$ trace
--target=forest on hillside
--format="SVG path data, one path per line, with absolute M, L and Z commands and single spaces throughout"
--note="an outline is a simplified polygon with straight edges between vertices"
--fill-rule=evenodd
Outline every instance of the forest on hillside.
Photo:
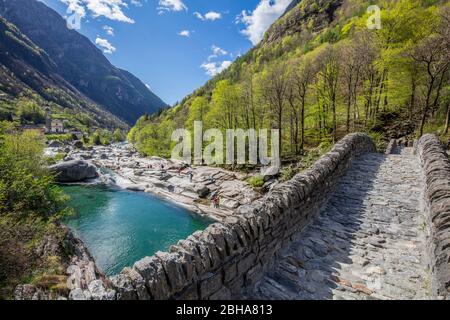
M 318 148 L 327 147 L 349 132 L 361 131 L 369 133 L 380 146 L 391 138 L 413 139 L 427 132 L 438 133 L 445 141 L 449 137 L 450 103 L 450 9 L 449 1 L 425 0 L 372 1 L 350 0 L 340 1 L 330 22 L 318 21 L 329 8 L 330 2 L 304 0 L 276 22 L 269 31 L 283 29 L 277 25 L 287 25 L 293 15 L 300 18 L 295 26 L 296 32 L 289 32 L 289 27 L 280 35 L 266 34 L 265 40 L 236 61 L 233 65 L 175 106 L 156 115 L 142 117 L 130 131 L 129 138 L 143 154 L 169 156 L 172 145 L 171 132 L 179 128 L 192 129 L 194 121 L 203 121 L 203 129 L 216 128 L 223 130 L 236 128 L 249 129 L 272 128 L 281 130 L 281 145 L 283 158 L 298 157 Z M 371 3 L 381 7 L 381 29 L 369 30 L 366 25 L 370 15 L 366 10 Z

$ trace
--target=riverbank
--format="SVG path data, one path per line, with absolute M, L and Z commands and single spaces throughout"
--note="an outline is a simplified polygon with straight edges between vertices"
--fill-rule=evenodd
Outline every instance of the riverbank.
M 109 146 L 97 146 L 87 149 L 64 146 L 56 148 L 48 148 L 47 153 L 52 154 L 65 153 L 64 161 L 79 160 L 85 160 L 95 165 L 102 174 L 95 182 L 115 186 L 133 191 L 150 193 L 166 200 L 171 201 L 201 216 L 207 217 L 216 221 L 223 221 L 242 205 L 249 204 L 263 195 L 256 191 L 245 181 L 248 175 L 229 171 L 219 168 L 203 166 L 188 166 L 181 162 L 156 157 L 146 158 L 139 155 L 130 144 L 123 143 Z M 218 204 L 214 205 L 214 200 L 218 200 Z

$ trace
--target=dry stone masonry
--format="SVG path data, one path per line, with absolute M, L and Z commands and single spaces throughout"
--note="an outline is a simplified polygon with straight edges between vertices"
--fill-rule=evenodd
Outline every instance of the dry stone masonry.
M 450 162 L 443 146 L 435 135 L 423 135 L 417 144 L 416 150 L 420 160 L 425 178 L 425 197 L 431 233 L 429 244 L 430 255 L 432 260 L 431 265 L 433 276 L 432 287 L 434 292 L 439 296 L 446 298 L 450 298 Z

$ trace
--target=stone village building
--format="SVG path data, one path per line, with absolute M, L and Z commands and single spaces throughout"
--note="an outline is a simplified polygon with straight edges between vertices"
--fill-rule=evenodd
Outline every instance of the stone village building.
M 50 108 L 48 106 L 45 110 L 45 115 L 46 119 L 45 130 L 46 133 L 64 133 L 66 132 L 64 128 L 64 121 L 60 119 L 52 119 L 51 114 Z

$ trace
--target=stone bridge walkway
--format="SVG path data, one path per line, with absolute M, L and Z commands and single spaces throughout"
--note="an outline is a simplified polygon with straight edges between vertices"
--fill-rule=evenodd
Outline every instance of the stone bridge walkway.
M 253 299 L 427 299 L 430 294 L 430 279 L 425 252 L 426 222 L 422 201 L 423 197 L 421 172 L 418 160 L 413 154 L 412 148 L 404 148 L 400 154 L 385 155 L 372 153 L 364 155 L 356 159 L 347 173 L 340 181 L 321 213 L 302 232 L 299 239 L 292 243 L 275 265 L 251 291 L 246 293 L 246 298 Z

